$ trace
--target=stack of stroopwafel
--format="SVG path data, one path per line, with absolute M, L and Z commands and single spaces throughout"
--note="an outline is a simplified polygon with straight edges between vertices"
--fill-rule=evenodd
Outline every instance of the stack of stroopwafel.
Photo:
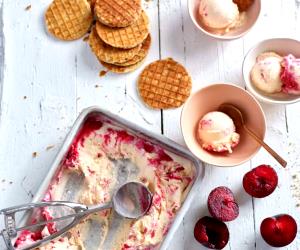
M 102 65 L 110 71 L 117 73 L 126 73 L 134 70 L 139 67 L 147 55 L 151 44 L 151 37 L 149 33 L 149 20 L 147 14 L 141 9 L 141 0 L 96 0 L 94 7 L 94 13 L 97 19 L 96 24 L 92 29 L 89 39 L 89 43 L 92 50 Z
M 48 31 L 58 39 L 67 41 L 81 38 L 90 30 L 95 16 L 96 18 L 96 24 L 92 28 L 89 38 L 89 43 L 92 50 L 102 65 L 110 71 L 117 73 L 126 73 L 134 70 L 139 67 L 147 55 L 151 44 L 151 37 L 149 33 L 149 20 L 147 14 L 141 9 L 141 0 L 53 0 L 45 14 L 45 20 Z

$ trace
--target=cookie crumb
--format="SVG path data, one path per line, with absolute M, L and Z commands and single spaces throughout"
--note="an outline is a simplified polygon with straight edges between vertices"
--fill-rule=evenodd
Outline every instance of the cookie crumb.
M 3 183 L 7 180 L 4 179 L 3 178 L 1 182 Z
M 99 88 L 100 86 L 96 84 L 95 87 L 95 88 Z
M 109 71 L 101 70 L 99 73 L 100 78 L 101 77 L 105 76 L 108 72 Z
M 12 180 L 11 182 L 10 180 L 9 184 L 13 184 Z
M 37 152 L 33 152 L 32 155 L 33 158 L 36 158 L 37 156 Z
M 26 98 L 27 100 L 27 96 L 23 96 L 24 101 Z
M 292 195 L 294 198 L 296 202 L 296 207 L 300 207 L 300 172 L 294 172 L 291 176 L 291 183 L 290 188 Z
M 46 149 L 47 151 L 55 147 L 54 145 L 50 145 L 46 147 Z
M 29 5 L 25 8 L 25 11 L 29 11 L 31 8 L 32 7 L 31 4 Z

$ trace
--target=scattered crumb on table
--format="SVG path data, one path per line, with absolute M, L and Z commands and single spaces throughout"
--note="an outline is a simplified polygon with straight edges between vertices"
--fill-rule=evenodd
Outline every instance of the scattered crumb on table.
M 32 155 L 33 158 L 36 158 L 37 156 L 37 152 L 33 152 Z
M 97 84 L 93 87 L 97 88 L 101 87 Z
M 23 96 L 23 99 L 27 99 L 27 96 Z
M 25 8 L 25 11 L 29 11 L 31 8 L 32 7 L 31 4 L 29 5 Z
M 2 181 L 2 183 L 6 181 L 5 179 L 2 179 L 1 183 Z
M 46 147 L 46 149 L 47 151 L 55 147 L 55 145 L 50 145 Z
M 100 78 L 101 77 L 105 76 L 108 72 L 109 71 L 101 70 L 99 73 Z
M 292 178 L 290 187 L 292 194 L 292 195 L 295 199 L 296 203 L 296 207 L 300 207 L 300 172 L 297 172 L 291 175 Z

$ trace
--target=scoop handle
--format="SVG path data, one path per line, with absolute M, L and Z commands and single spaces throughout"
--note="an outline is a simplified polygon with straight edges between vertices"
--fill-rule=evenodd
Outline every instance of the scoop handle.
M 102 211 L 103 210 L 108 209 L 112 207 L 112 204 L 110 203 L 106 203 L 104 204 L 96 205 L 91 207 L 87 207 L 83 209 L 80 211 L 75 211 L 75 213 L 60 217 L 44 221 L 35 223 L 35 224 L 30 225 L 19 228 L 16 230 L 19 231 L 28 230 L 38 226 L 42 226 L 51 223 L 61 221 L 71 218 L 80 218 L 96 212 Z
M 246 126 L 244 126 L 245 131 L 262 146 L 273 156 L 282 167 L 286 167 L 287 166 L 287 162 L 277 153 L 268 145 L 262 140 L 251 130 Z

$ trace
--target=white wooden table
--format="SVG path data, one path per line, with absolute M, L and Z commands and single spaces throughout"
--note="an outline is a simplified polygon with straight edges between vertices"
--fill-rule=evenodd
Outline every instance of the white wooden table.
M 152 131 L 162 134 L 184 145 L 179 122 L 181 109 L 160 112 L 147 109 L 140 100 L 136 91 L 136 80 L 141 69 L 126 75 L 117 75 L 109 73 L 103 77 L 98 76 L 101 67 L 90 51 L 89 45 L 81 40 L 73 42 L 60 42 L 46 35 L 43 23 L 43 13 L 51 0 L 3 0 L 1 24 L 2 49 L 1 66 L 0 102 L 0 208 L 30 201 L 40 185 L 66 134 L 78 114 L 83 108 L 93 105 L 98 105 L 130 120 Z M 193 239 L 193 228 L 197 219 L 208 214 L 206 204 L 207 196 L 211 189 L 220 185 L 226 185 L 234 191 L 240 205 L 240 216 L 235 221 L 228 223 L 231 239 L 226 249 L 238 250 L 257 249 L 270 249 L 261 238 L 259 228 L 263 218 L 281 213 L 288 213 L 296 217 L 300 228 L 300 211 L 291 193 L 292 176 L 300 170 L 300 149 L 299 145 L 300 103 L 285 107 L 263 105 L 268 125 L 266 141 L 290 162 L 287 169 L 282 169 L 263 149 L 249 162 L 235 168 L 220 168 L 207 166 L 203 185 L 175 237 L 172 250 L 182 250 L 205 249 Z M 271 37 L 292 37 L 300 39 L 300 4 L 293 0 L 262 0 L 263 7 L 259 21 L 252 31 L 243 38 L 235 41 L 225 42 L 213 40 L 196 30 L 188 15 L 186 0 L 149 0 L 143 4 L 151 20 L 151 31 L 153 43 L 145 65 L 159 58 L 172 57 L 185 65 L 193 78 L 193 92 L 208 84 L 218 82 L 232 82 L 244 86 L 241 71 L 244 54 L 257 42 Z M 274 194 L 264 199 L 253 199 L 245 193 L 241 185 L 243 174 L 259 164 L 272 164 L 279 174 L 279 186 Z M 298 239 L 285 249 L 300 249 L 300 233 Z M 29 4 L 33 5 L 30 10 L 24 11 Z

